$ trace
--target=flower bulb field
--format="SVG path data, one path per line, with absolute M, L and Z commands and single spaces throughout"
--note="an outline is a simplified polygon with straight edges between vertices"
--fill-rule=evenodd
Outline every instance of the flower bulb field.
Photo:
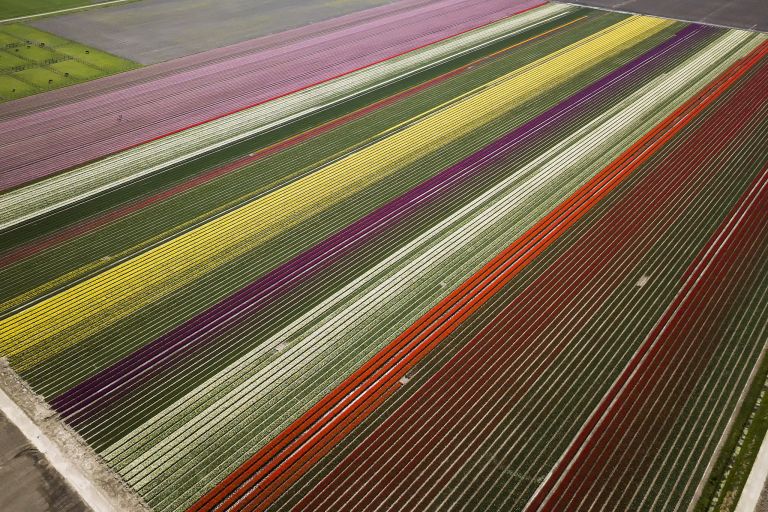
M 398 0 L 288 30 L 0 104 L 0 357 L 149 509 L 157 511 L 440 511 L 734 511 L 767 429 L 768 325 L 768 34 L 533 0 Z

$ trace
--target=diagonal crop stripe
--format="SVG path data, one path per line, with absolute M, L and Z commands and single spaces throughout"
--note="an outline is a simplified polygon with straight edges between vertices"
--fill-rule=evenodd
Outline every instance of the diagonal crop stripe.
M 290 485 L 313 463 L 330 450 L 351 425 L 359 424 L 371 412 L 370 405 L 382 401 L 394 390 L 397 382 L 438 344 L 553 243 L 670 140 L 672 136 L 694 120 L 699 112 L 721 94 L 725 86 L 712 90 L 706 88 L 674 112 L 629 148 L 617 159 L 591 179 L 442 301 L 416 322 L 251 458 L 190 509 L 195 511 L 225 508 L 265 510 L 285 485 Z M 644 93 L 660 102 L 664 95 L 673 93 L 675 81 L 690 75 L 703 62 L 721 54 L 726 47 L 740 44 L 747 36 L 725 37 L 681 68 L 678 77 L 670 76 Z M 607 139 L 607 134 L 594 130 L 592 143 Z M 601 128 L 615 131 L 619 126 L 608 118 Z M 635 101 L 632 105 L 643 105 L 643 101 Z
M 33 392 L 47 423 L 62 423 L 98 468 L 97 492 L 121 488 L 152 512 L 396 510 L 405 512 L 558 510 L 729 511 L 752 503 L 743 482 L 763 480 L 767 466 L 753 463 L 768 430 L 768 215 L 768 34 L 535 0 L 356 0 L 376 7 L 1 105 L 0 116 L 0 281 L 0 381 Z M 22 30 L 9 24 L 0 35 Z
M 585 66 L 593 66 L 642 37 L 650 35 L 669 25 L 668 21 L 636 17 L 607 29 L 586 41 L 577 43 L 498 80 L 482 90 L 384 139 L 285 187 L 185 234 L 1 321 L 0 333 L 3 337 L 0 353 L 10 356 L 44 343 L 34 361 L 49 357 L 195 279 L 206 271 L 234 258 L 300 221 L 323 211 L 330 203 L 340 200 L 396 171 L 399 165 L 411 162 L 514 107 L 532 95 L 542 94 L 547 88 L 565 80 Z

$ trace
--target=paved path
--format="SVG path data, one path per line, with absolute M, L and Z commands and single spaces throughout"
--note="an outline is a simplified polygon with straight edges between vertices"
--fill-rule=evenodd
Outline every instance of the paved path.
M 766 485 L 768 478 L 768 434 L 764 439 L 749 475 L 736 508 L 736 512 L 750 512 L 754 511 L 763 512 L 768 512 L 768 489 L 766 489 Z
M 33 446 L 19 430 L 4 414 L 0 411 L 0 483 L 0 510 L 9 511 L 40 512 L 83 512 L 91 510 L 70 487 L 65 484 L 61 476 L 50 464 L 43 454 Z

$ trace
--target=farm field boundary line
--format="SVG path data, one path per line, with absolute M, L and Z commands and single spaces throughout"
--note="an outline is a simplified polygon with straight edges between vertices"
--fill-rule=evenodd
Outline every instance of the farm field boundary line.
M 757 375 L 752 375 L 743 395 L 739 400 L 740 406 L 730 420 L 735 422 L 723 436 L 696 491 L 694 502 L 689 508 L 689 512 L 711 512 L 719 509 L 721 504 L 732 512 L 739 502 L 733 502 L 734 492 L 740 501 L 747 480 L 754 470 L 759 451 L 765 440 L 768 427 L 768 357 L 764 354 L 768 351 L 765 347 L 760 358 L 760 364 L 755 370 Z
M 735 512 L 754 512 L 756 509 L 765 485 L 768 480 L 768 435 L 765 435 L 756 459 L 750 472 L 741 494 L 740 498 L 736 507 Z

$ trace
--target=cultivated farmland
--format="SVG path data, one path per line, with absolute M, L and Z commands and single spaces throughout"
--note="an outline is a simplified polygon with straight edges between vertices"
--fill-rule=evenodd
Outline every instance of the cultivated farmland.
M 733 510 L 768 423 L 764 397 L 768 332 L 768 38 L 765 34 L 551 3 L 406 0 L 10 103 L 0 116 L 0 283 L 0 356 L 152 510 L 675 510 Z
M 115 56 L 22 24 L 0 25 L 0 101 L 5 101 L 71 85 L 96 78 L 137 68 L 138 64 Z

